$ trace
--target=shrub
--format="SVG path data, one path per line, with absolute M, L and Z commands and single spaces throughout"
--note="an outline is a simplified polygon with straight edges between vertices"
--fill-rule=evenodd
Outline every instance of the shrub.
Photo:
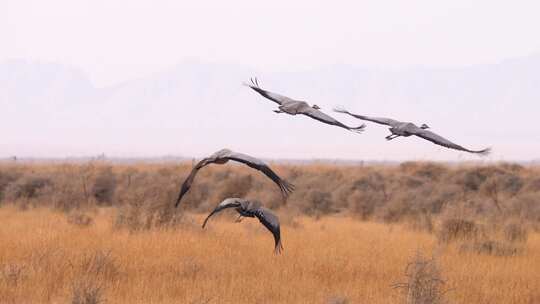
M 92 186 L 91 190 L 91 194 L 99 205 L 111 205 L 115 190 L 116 186 L 116 177 L 112 170 L 112 167 L 107 167 L 100 170 Z
M 26 278 L 27 273 L 26 272 L 27 268 L 23 265 L 12 263 L 7 264 L 0 264 L 0 283 L 3 282 L 10 286 L 17 286 L 22 280 Z
M 98 304 L 104 302 L 103 293 L 103 289 L 101 285 L 97 282 L 89 280 L 79 280 L 72 286 L 71 297 L 71 304 Z
M 411 212 L 412 204 L 406 200 L 400 199 L 398 200 L 394 200 L 389 202 L 379 209 L 377 213 L 379 218 L 386 223 L 395 223 L 400 221 L 406 218 Z
M 225 180 L 220 192 L 220 201 L 226 198 L 234 197 L 238 197 L 242 198 L 249 192 L 252 186 L 253 182 L 253 177 L 250 175 L 245 175 L 241 176 L 233 176 Z
M 10 184 L 15 182 L 21 175 L 21 173 L 17 170 L 13 168 L 6 169 L 0 168 L 0 203 L 4 198 L 4 193 L 6 189 Z
M 168 228 L 173 228 L 183 224 L 189 223 L 188 219 L 186 218 L 181 210 L 177 209 L 169 202 L 165 204 L 155 204 L 134 201 L 118 208 L 115 218 L 113 220 L 113 227 L 117 229 L 127 229 L 132 232 L 144 230 Z
M 407 174 L 420 178 L 432 180 L 437 181 L 441 178 L 447 173 L 448 169 L 440 164 L 429 162 L 405 162 L 400 165 L 400 170 Z
M 434 232 L 434 225 L 433 220 L 430 214 L 428 213 L 416 213 L 408 217 L 407 226 L 413 230 L 418 231 L 424 231 L 430 233 Z
M 361 219 L 365 220 L 371 217 L 374 213 L 377 206 L 381 201 L 381 196 L 375 192 L 368 191 L 364 192 L 354 191 L 349 197 L 349 207 L 353 213 L 359 215 Z
M 308 205 L 304 208 L 304 212 L 305 212 L 309 215 L 313 215 L 318 216 L 327 214 L 337 211 L 332 208 L 331 194 L 330 193 L 317 190 L 313 190 L 315 191 L 310 192 L 308 196 Z
M 440 242 L 447 243 L 458 240 L 468 239 L 472 239 L 476 238 L 479 234 L 480 230 L 478 226 L 475 222 L 468 220 L 457 218 L 444 219 L 437 234 L 437 237 Z
M 67 217 L 67 222 L 73 225 L 81 227 L 85 227 L 89 226 L 94 223 L 93 222 L 93 218 L 81 212 L 71 212 Z
M 511 222 L 506 224 L 503 230 L 504 237 L 506 241 L 513 242 L 526 242 L 528 237 L 528 230 L 521 224 L 517 222 Z
M 85 278 L 94 278 L 100 281 L 108 280 L 109 281 L 115 280 L 120 274 L 118 266 L 116 261 L 113 257 L 110 251 L 96 250 L 97 251 L 87 254 L 83 255 L 80 261 L 78 266 Z
M 523 190 L 530 192 L 540 192 L 540 177 L 534 177 L 532 178 L 525 183 L 527 184 L 523 187 L 526 188 Z
M 491 255 L 498 256 L 513 256 L 519 253 L 519 248 L 512 244 L 502 241 L 496 241 L 494 240 L 486 239 L 484 240 L 478 240 L 471 242 L 467 242 L 463 243 L 460 247 L 460 251 L 465 252 L 471 252 L 479 254 Z
M 534 193 L 526 193 L 520 194 L 516 196 L 509 200 L 507 204 L 512 215 L 517 217 L 523 220 L 527 220 L 536 223 L 540 221 L 540 194 Z
M 350 303 L 349 299 L 345 297 L 339 296 L 333 296 L 329 298 L 328 298 L 326 302 L 326 304 L 346 304 Z
M 445 303 L 444 294 L 447 292 L 443 289 L 445 282 L 442 278 L 440 271 L 435 259 L 428 259 L 418 252 L 408 264 L 407 264 L 405 272 L 406 282 L 394 284 L 394 288 L 402 289 L 403 293 L 403 303 L 410 304 L 432 304 Z
M 75 209 L 79 209 L 90 206 L 93 202 L 91 201 L 86 188 L 84 176 L 81 175 L 81 168 L 70 165 L 58 167 L 58 170 L 62 173 L 55 172 L 53 175 L 52 183 L 43 189 L 44 200 L 54 208 L 65 212 L 69 212 Z
M 52 184 L 51 180 L 46 177 L 32 174 L 30 175 L 24 176 L 18 179 L 14 182 L 8 185 L 5 191 L 6 199 L 10 200 L 15 201 L 19 199 L 29 199 L 36 198 L 40 192 L 40 190 L 47 186 Z

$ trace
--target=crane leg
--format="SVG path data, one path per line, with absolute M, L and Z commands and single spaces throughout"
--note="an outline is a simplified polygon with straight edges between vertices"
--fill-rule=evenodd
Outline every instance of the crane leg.
M 283 111 L 277 110 L 273 110 L 273 112 L 277 113 L 280 114 L 278 113 L 283 113 Z
M 385 137 L 388 141 L 398 137 L 401 135 L 392 134 L 390 135 L 386 137 Z

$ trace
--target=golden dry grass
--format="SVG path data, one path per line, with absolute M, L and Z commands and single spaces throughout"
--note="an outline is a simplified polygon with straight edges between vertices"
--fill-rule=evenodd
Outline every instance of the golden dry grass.
M 191 216 L 193 225 L 185 224 L 177 229 L 144 231 L 135 233 L 112 229 L 113 209 L 97 209 L 94 224 L 84 227 L 69 224 L 65 214 L 47 209 L 34 209 L 24 212 L 10 206 L 0 208 L 0 303 L 64 303 L 72 301 L 74 292 L 88 286 L 100 289 L 102 299 L 109 303 L 326 303 L 332 297 L 346 298 L 351 303 L 399 303 L 402 295 L 390 285 L 402 281 L 406 263 L 419 251 L 429 256 L 435 253 L 449 290 L 446 296 L 452 303 L 540 303 L 540 235 L 530 234 L 525 250 L 520 255 L 509 257 L 498 257 L 459 252 L 457 248 L 438 245 L 433 234 L 411 231 L 402 226 L 359 221 L 341 217 L 323 217 L 318 221 L 304 217 L 295 220 L 296 224 L 282 226 L 285 251 L 280 257 L 272 253 L 273 239 L 255 220 L 247 219 L 240 223 L 232 223 L 229 217 L 218 217 L 211 222 L 207 230 L 200 229 L 201 216 Z

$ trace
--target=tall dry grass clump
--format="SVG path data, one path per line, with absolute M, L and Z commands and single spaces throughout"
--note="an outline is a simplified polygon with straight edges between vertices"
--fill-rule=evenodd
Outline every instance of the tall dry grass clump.
M 405 272 L 405 282 L 394 284 L 394 288 L 402 289 L 403 297 L 403 303 L 408 304 L 439 304 L 446 303 L 445 296 L 446 292 L 445 285 L 446 283 L 442 276 L 440 269 L 435 258 L 427 258 L 422 254 L 418 252 L 415 255 L 407 265 Z

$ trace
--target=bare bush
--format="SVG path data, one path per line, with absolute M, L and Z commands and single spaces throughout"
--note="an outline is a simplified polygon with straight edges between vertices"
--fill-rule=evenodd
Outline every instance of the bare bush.
M 116 177 L 112 170 L 112 167 L 107 167 L 101 169 L 97 175 L 91 189 L 91 194 L 95 199 L 98 205 L 111 205 L 115 190 L 116 186 Z
M 253 177 L 250 175 L 245 175 L 241 176 L 235 176 L 225 180 L 220 192 L 219 199 L 220 200 L 231 197 L 244 197 L 249 191 L 253 184 Z
M 86 214 L 79 211 L 75 211 L 70 213 L 67 215 L 67 222 L 73 225 L 81 227 L 87 227 L 93 224 L 93 218 Z
M 434 222 L 431 215 L 428 213 L 423 212 L 425 213 L 416 213 L 410 216 L 409 217 L 407 221 L 407 226 L 413 230 L 418 231 L 424 231 L 429 233 L 433 232 L 435 228 L 434 226 Z
M 132 231 L 144 230 L 156 228 L 167 228 L 174 227 L 182 223 L 183 213 L 181 209 L 174 208 L 174 200 L 176 199 L 177 191 L 176 185 L 172 181 L 172 175 L 166 174 L 167 171 L 159 172 L 146 172 L 138 174 L 132 177 L 129 185 L 122 183 L 118 188 L 115 194 L 116 200 L 119 204 L 116 216 L 114 220 L 113 227 L 121 229 L 126 228 Z
M 440 228 L 437 234 L 437 237 L 440 242 L 447 243 L 458 240 L 469 239 L 473 239 L 479 236 L 480 230 L 478 226 L 475 222 L 469 220 L 457 218 L 451 218 L 443 220 Z
M 71 165 L 66 165 L 58 168 L 57 176 L 53 180 L 53 182 L 44 189 L 44 198 L 48 200 L 52 207 L 65 212 L 69 212 L 75 209 L 80 209 L 84 207 L 89 207 L 91 204 L 90 198 L 87 193 L 87 187 L 85 183 L 84 176 L 81 172 L 86 167 L 78 167 Z
M 118 265 L 117 267 L 116 262 L 112 255 L 110 251 L 104 251 L 98 250 L 94 252 L 84 255 L 80 261 L 79 266 L 85 276 L 97 278 L 101 280 L 106 280 L 104 279 L 112 280 L 116 278 L 119 274 Z
M 536 193 L 524 193 L 516 196 L 509 200 L 508 205 L 510 211 L 512 215 L 521 219 L 530 221 L 535 223 L 540 222 L 540 194 Z
M 503 241 L 487 239 L 478 240 L 465 242 L 460 245 L 460 251 L 465 252 L 471 252 L 479 254 L 491 255 L 496 256 L 514 256 L 520 252 L 520 248 L 510 243 Z
M 307 206 L 304 207 L 304 212 L 309 215 L 319 216 L 331 213 L 336 211 L 332 206 L 331 195 L 330 193 L 317 190 L 310 192 L 309 194 Z
M 412 260 L 407 264 L 405 272 L 406 282 L 394 284 L 393 287 L 403 290 L 403 303 L 410 304 L 433 304 L 446 303 L 444 296 L 446 292 L 443 288 L 445 284 L 445 282 L 442 278 L 439 268 L 434 258 L 429 259 L 424 257 L 421 253 L 416 253 Z
M 524 190 L 528 192 L 540 192 L 540 177 L 534 177 L 529 180 L 526 183 L 524 187 Z
M 428 162 L 405 162 L 400 165 L 400 169 L 404 172 L 408 174 L 412 175 L 416 177 L 423 178 L 436 181 L 442 178 L 449 170 L 444 166 L 436 163 Z
M 6 188 L 5 193 L 6 199 L 13 201 L 21 199 L 27 199 L 36 198 L 38 195 L 40 190 L 52 183 L 50 179 L 44 176 L 36 175 L 32 174 L 30 175 L 21 177 L 14 182 L 9 184 Z
M 349 299 L 345 297 L 341 296 L 333 296 L 329 298 L 328 298 L 326 302 L 326 304 L 346 304 L 350 303 Z
M 18 169 L 7 167 L 9 168 L 0 168 L 0 202 L 4 199 L 4 195 L 5 191 L 8 186 L 9 185 L 13 183 L 21 176 L 21 171 L 20 173 Z
M 365 220 L 371 217 L 374 213 L 380 200 L 380 195 L 374 192 L 368 191 L 364 192 L 354 191 L 349 197 L 349 207 L 354 214 L 359 215 L 361 219 Z
M 194 280 L 198 277 L 197 276 L 201 274 L 203 269 L 203 266 L 194 259 L 190 258 L 186 259 L 181 262 L 181 268 L 178 274 L 180 276 L 184 278 L 189 278 L 190 280 Z
M 280 175 L 296 185 L 296 189 L 285 204 L 278 189 L 267 179 L 243 166 L 211 166 L 200 171 L 193 185 L 178 210 L 171 208 L 177 197 L 181 184 L 192 169 L 189 164 L 157 164 L 111 165 L 104 162 L 94 161 L 82 164 L 26 165 L 12 165 L 0 164 L 0 199 L 4 202 L 14 202 L 22 208 L 39 205 L 52 207 L 61 211 L 86 210 L 102 206 L 113 206 L 118 208 L 117 227 L 123 226 L 135 230 L 174 226 L 182 222 L 182 212 L 187 209 L 205 213 L 226 197 L 234 196 L 260 199 L 267 206 L 275 209 L 283 207 L 313 216 L 318 216 L 346 210 L 363 220 L 373 219 L 391 223 L 422 221 L 415 229 L 429 230 L 430 223 L 423 220 L 441 214 L 455 213 L 458 218 L 481 219 L 494 216 L 520 218 L 533 228 L 540 220 L 540 182 L 540 171 L 533 167 L 523 167 L 510 164 L 467 166 L 447 166 L 435 163 L 417 162 L 407 162 L 397 166 L 362 165 L 340 166 L 321 164 L 272 166 Z
M 0 265 L 0 282 L 5 282 L 9 286 L 17 286 L 26 276 L 26 268 L 24 265 L 13 263 L 6 264 Z
M 71 304 L 98 304 L 104 302 L 103 289 L 100 283 L 95 281 L 85 279 L 78 281 L 72 285 L 71 296 Z
M 132 203 L 119 207 L 113 222 L 113 227 L 117 229 L 127 229 L 132 232 L 152 229 L 167 228 L 173 228 L 187 223 L 184 213 L 177 209 L 171 204 L 155 204 L 140 202 L 132 202 Z
M 411 212 L 412 205 L 407 203 L 407 201 L 402 199 L 398 200 L 394 200 L 389 202 L 380 208 L 379 207 L 377 217 L 386 223 L 395 223 L 400 221 L 406 218 Z
M 510 222 L 505 225 L 503 232 L 505 240 L 511 242 L 526 242 L 528 238 L 528 231 L 526 227 L 520 223 L 518 222 Z

